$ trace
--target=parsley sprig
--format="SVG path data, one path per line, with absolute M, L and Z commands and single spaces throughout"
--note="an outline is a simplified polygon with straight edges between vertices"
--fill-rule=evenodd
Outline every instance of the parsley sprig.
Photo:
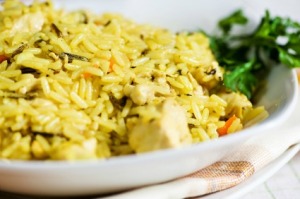
M 265 14 L 260 23 L 252 33 L 248 34 L 237 35 L 232 33 L 233 26 L 238 25 L 243 26 L 247 24 L 248 18 L 244 16 L 242 10 L 239 10 L 219 21 L 218 27 L 221 29 L 221 35 L 217 36 L 210 35 L 210 40 L 211 48 L 220 65 L 225 68 L 224 81 L 225 87 L 233 91 L 238 91 L 245 94 L 250 100 L 258 85 L 260 76 L 276 64 L 280 63 L 292 68 L 300 66 L 300 24 L 288 18 L 276 17 L 271 17 L 269 11 L 266 11 Z

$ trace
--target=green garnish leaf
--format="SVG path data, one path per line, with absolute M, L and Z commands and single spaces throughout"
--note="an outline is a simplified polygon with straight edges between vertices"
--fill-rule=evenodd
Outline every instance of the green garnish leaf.
M 246 24 L 248 20 L 243 14 L 242 10 L 238 10 L 236 11 L 227 17 L 219 21 L 219 26 L 223 32 L 224 34 L 228 34 L 231 30 L 233 26 L 234 25 L 238 24 L 242 25 Z
M 255 63 L 254 61 L 249 61 L 251 62 L 244 63 L 234 67 L 236 67 L 236 69 L 228 73 L 224 73 L 224 84 L 229 86 L 227 87 L 233 91 L 240 91 L 245 94 L 248 98 L 250 98 L 255 87 L 257 83 L 257 79 L 255 77 L 251 72 L 253 68 Z
M 285 51 L 281 49 L 279 49 L 279 59 L 281 62 L 282 63 L 290 67 L 296 66 L 300 66 L 300 58 L 298 55 L 297 57 L 294 55 L 290 54 Z
M 300 67 L 300 25 L 299 23 L 288 18 L 276 17 L 271 17 L 269 11 L 266 11 L 264 16 L 254 31 L 249 34 L 236 35 L 231 33 L 233 26 L 238 25 L 245 25 L 248 20 L 244 15 L 242 11 L 239 10 L 221 20 L 218 25 L 222 32 L 221 36 L 210 35 L 210 46 L 217 60 L 221 66 L 225 68 L 226 73 L 224 75 L 224 84 L 227 89 L 244 93 L 250 100 L 258 85 L 258 78 L 276 64 L 283 64 L 291 68 Z

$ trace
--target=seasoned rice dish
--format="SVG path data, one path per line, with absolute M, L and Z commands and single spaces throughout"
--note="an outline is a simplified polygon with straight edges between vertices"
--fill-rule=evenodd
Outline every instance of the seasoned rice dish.
M 251 102 L 242 94 L 228 91 L 222 88 L 223 76 L 224 72 L 215 59 L 209 47 L 209 40 L 204 34 L 197 32 L 192 33 L 186 32 L 174 33 L 163 28 L 136 23 L 119 15 L 109 13 L 98 15 L 84 11 L 69 12 L 62 10 L 54 9 L 51 1 L 35 2 L 31 5 L 26 5 L 17 0 L 3 1 L 0 16 L 0 159 L 48 160 L 71 160 L 107 158 L 114 156 L 146 152 L 169 148 L 177 148 L 214 139 L 240 130 L 264 119 L 269 115 L 262 106 L 254 108 Z

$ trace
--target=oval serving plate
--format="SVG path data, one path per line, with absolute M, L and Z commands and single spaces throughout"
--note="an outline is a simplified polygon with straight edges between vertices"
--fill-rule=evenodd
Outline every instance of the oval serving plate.
M 131 155 L 120 157 L 114 157 L 106 160 L 70 162 L 62 161 L 16 161 L 0 160 L 0 190 L 10 192 L 35 195 L 60 196 L 73 196 L 109 193 L 166 181 L 185 175 L 204 167 L 218 160 L 245 140 L 258 134 L 266 133 L 283 122 L 288 118 L 296 104 L 297 96 L 297 79 L 295 71 L 282 66 L 274 67 L 267 79 L 268 83 L 263 96 L 258 103 L 266 106 L 270 114 L 269 118 L 263 122 L 238 133 L 207 142 L 179 149 L 171 149 L 136 155 Z M 243 8 L 247 15 L 252 16 L 254 21 L 259 19 L 266 7 L 276 14 L 286 14 L 279 11 L 280 1 L 266 1 L 262 4 L 259 0 L 235 1 L 222 1 L 222 6 L 215 0 L 211 1 L 199 0 L 150 0 L 91 0 L 85 1 L 57 0 L 53 2 L 58 6 L 69 10 L 76 9 L 87 9 L 100 14 L 104 12 L 114 12 L 121 13 L 126 17 L 141 23 L 147 23 L 167 28 L 174 31 L 181 30 L 197 30 L 201 27 L 210 32 L 219 19 L 238 8 Z M 291 8 L 290 12 L 285 12 L 297 17 L 296 11 Z M 288 3 L 295 0 L 287 0 Z

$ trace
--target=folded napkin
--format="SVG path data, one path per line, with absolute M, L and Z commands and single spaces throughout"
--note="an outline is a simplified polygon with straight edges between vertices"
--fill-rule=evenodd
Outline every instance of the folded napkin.
M 288 122 L 289 125 L 286 125 L 281 128 L 260 136 L 255 137 L 247 141 L 223 159 L 203 169 L 201 169 L 191 174 L 175 180 L 155 185 L 144 187 L 102 198 L 109 199 L 133 199 L 137 198 L 150 199 L 168 199 L 187 198 L 192 197 L 201 198 L 201 196 L 219 191 L 230 188 L 244 181 L 252 175 L 284 153 L 287 149 L 295 144 L 300 143 L 300 126 L 297 122 L 298 115 L 297 114 L 300 110 L 300 103 L 298 103 L 296 109 Z

